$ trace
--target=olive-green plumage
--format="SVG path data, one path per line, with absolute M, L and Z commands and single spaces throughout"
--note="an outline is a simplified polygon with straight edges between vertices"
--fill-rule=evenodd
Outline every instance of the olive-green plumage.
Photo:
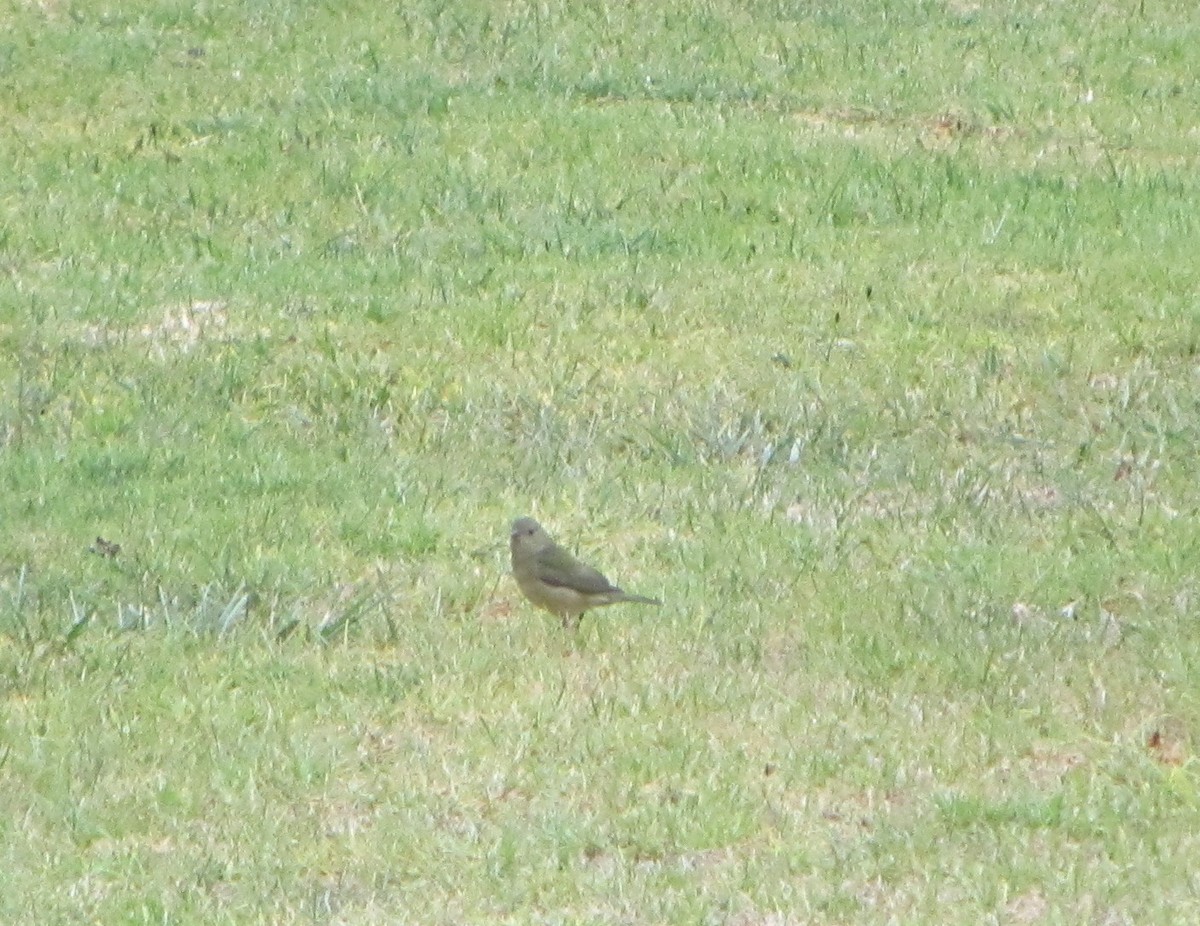
M 513 522 L 510 536 L 513 574 L 524 595 L 535 605 L 560 617 L 564 627 L 578 628 L 584 612 L 596 607 L 622 602 L 628 602 L 660 605 L 660 600 L 629 594 L 615 586 L 599 571 L 581 562 L 553 541 L 536 520 L 523 516 Z

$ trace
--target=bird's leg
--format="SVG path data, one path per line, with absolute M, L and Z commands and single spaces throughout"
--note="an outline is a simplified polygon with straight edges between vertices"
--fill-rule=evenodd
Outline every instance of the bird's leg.
M 562 625 L 564 629 L 576 632 L 579 630 L 584 612 L 573 615 L 564 615 L 562 619 Z

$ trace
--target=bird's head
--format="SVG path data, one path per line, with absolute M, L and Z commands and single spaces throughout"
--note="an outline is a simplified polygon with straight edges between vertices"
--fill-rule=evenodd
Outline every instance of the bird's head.
M 510 534 L 510 543 L 513 550 L 525 550 L 535 553 L 552 545 L 550 537 L 536 520 L 530 517 L 521 517 L 513 522 Z

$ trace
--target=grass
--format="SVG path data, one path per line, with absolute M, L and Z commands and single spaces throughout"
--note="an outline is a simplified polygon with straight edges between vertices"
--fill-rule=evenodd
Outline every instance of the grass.
M 1197 495 L 1197 275 L 1196 20 L 1185 5 L 896 3 L 174 5 L 10 4 L 0 32 L 0 427 L 0 918 L 7 922 L 230 922 L 1181 923 L 1197 912 Z M 590 615 L 576 639 L 523 602 L 507 574 L 506 524 L 528 513 L 626 587 L 667 603 Z

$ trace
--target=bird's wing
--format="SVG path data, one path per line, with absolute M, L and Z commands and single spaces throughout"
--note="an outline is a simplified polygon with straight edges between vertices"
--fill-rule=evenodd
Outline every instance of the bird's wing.
M 619 590 L 599 571 L 581 562 L 560 547 L 555 546 L 539 553 L 537 557 L 537 577 L 549 585 L 569 588 L 584 594 L 602 594 Z

